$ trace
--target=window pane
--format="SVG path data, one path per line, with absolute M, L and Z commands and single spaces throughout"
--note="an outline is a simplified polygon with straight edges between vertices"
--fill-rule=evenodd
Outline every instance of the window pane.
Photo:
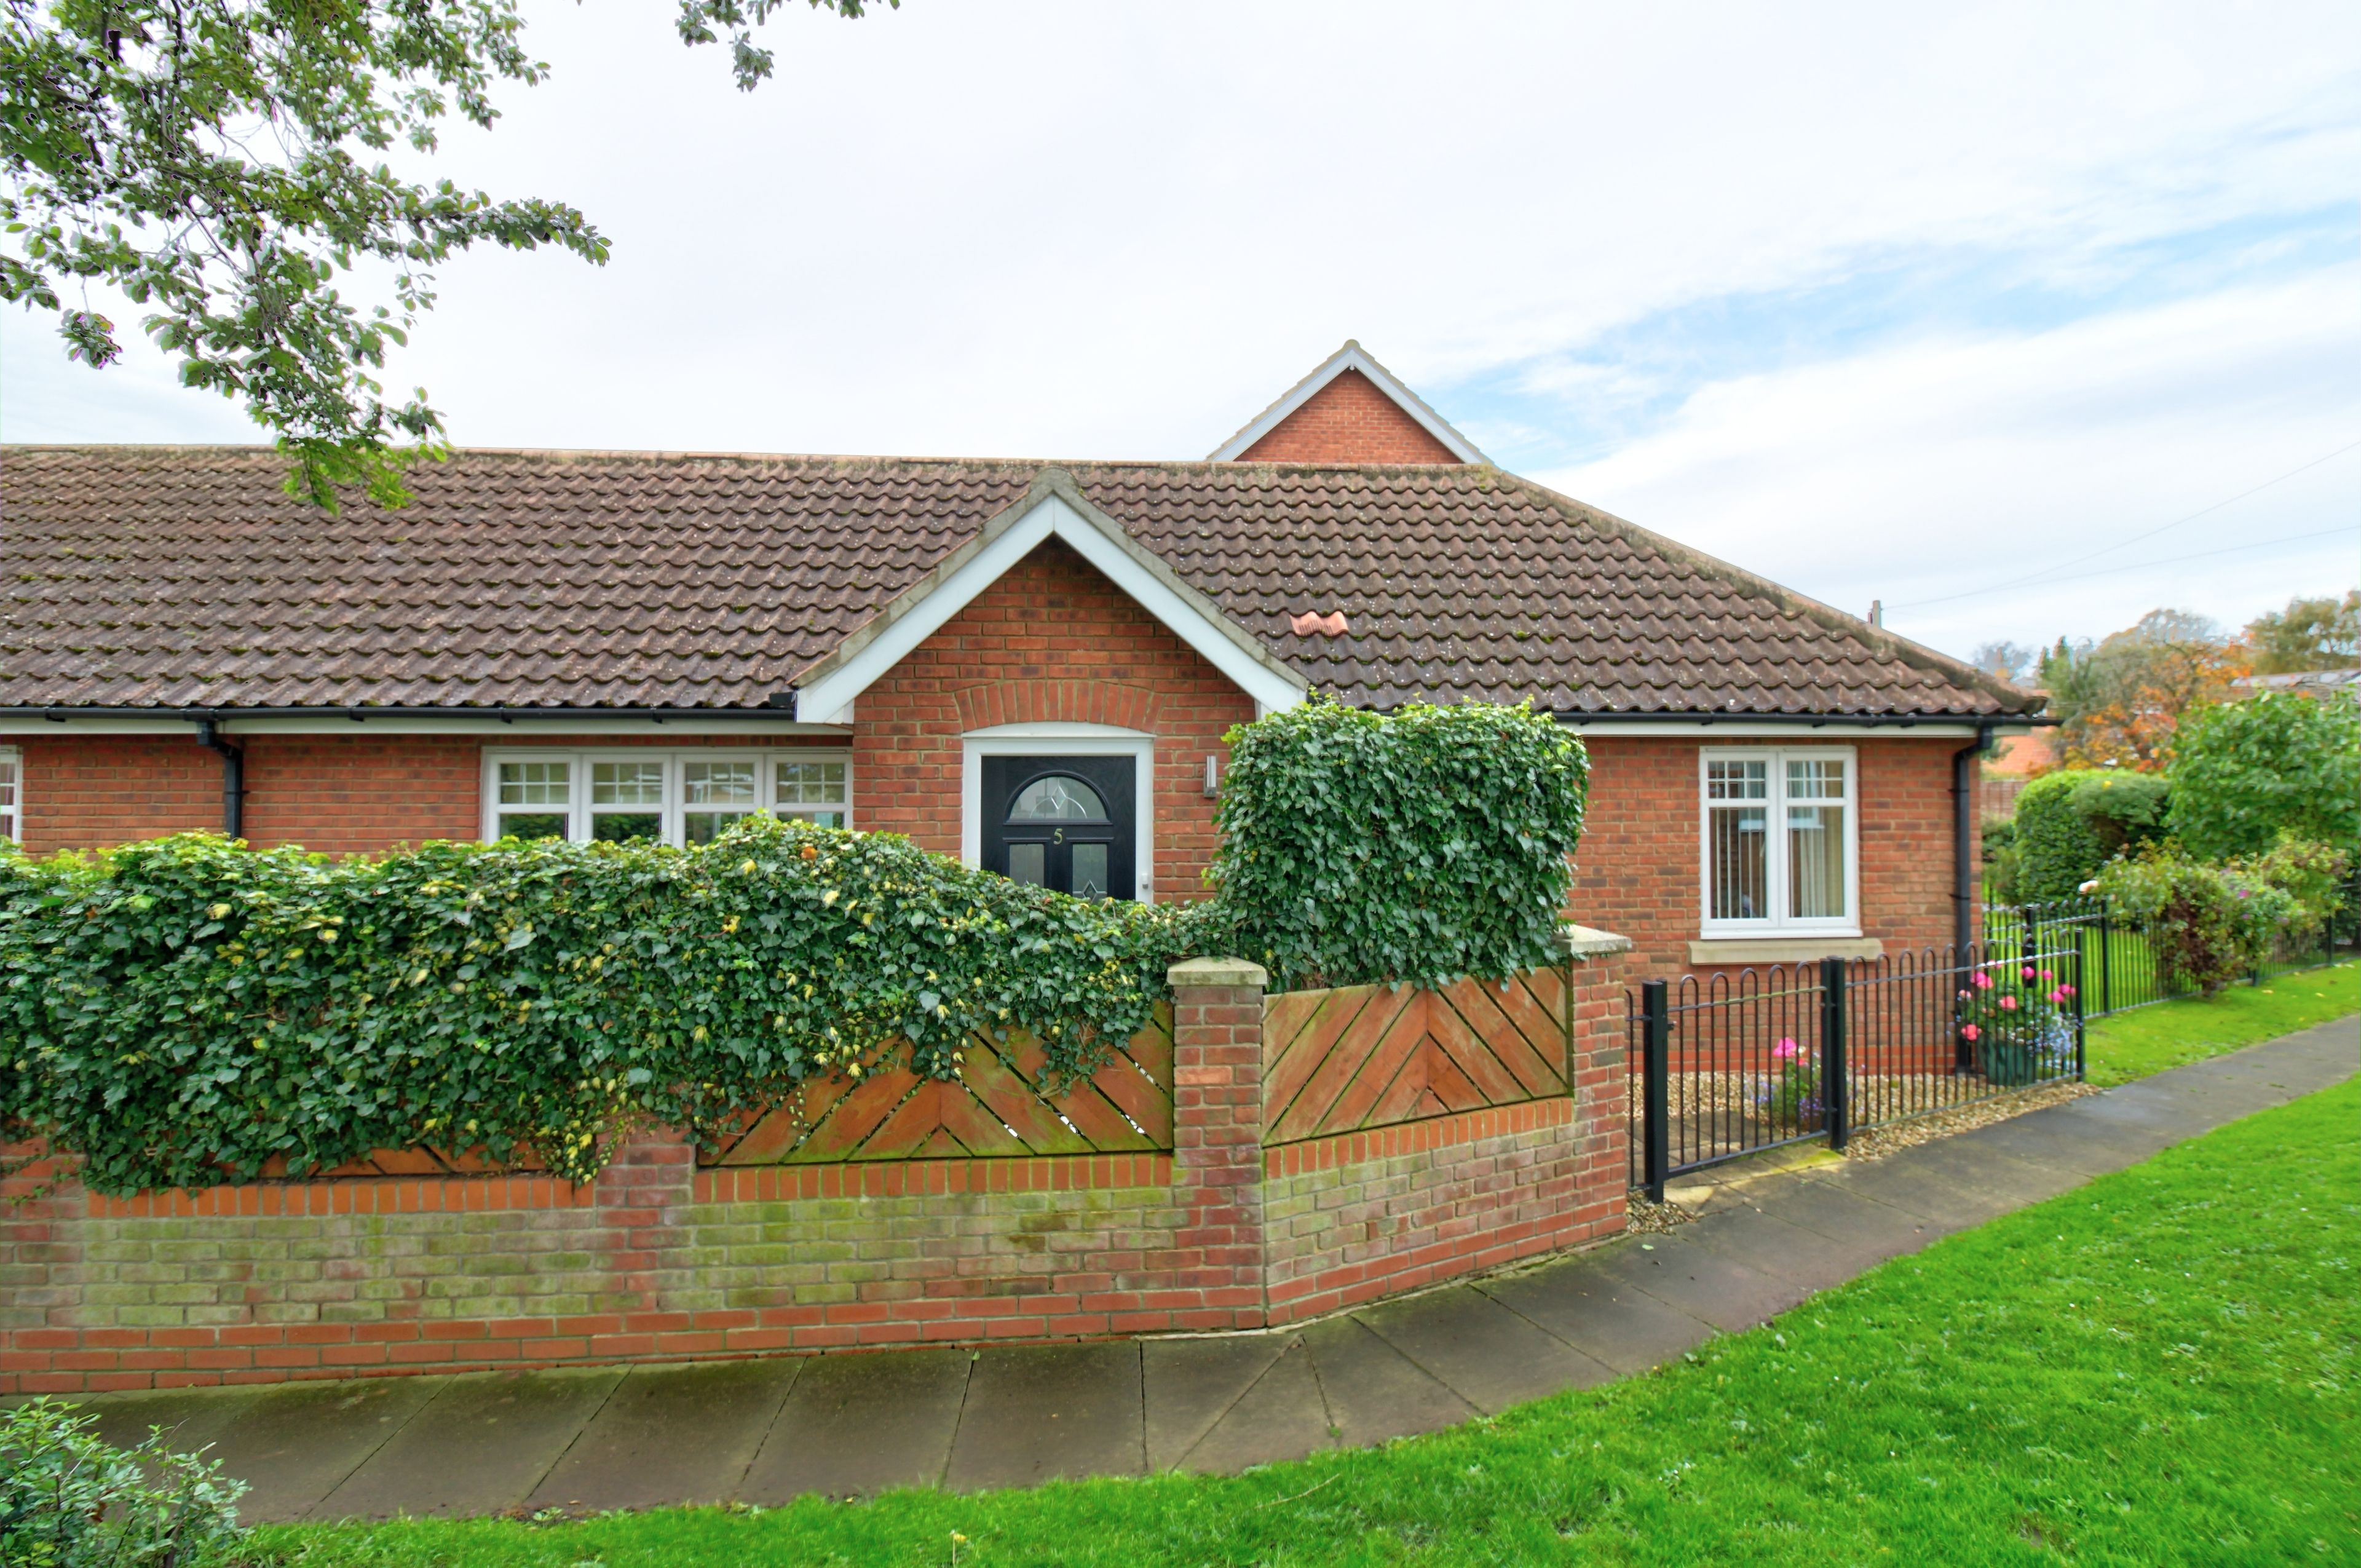
M 1708 798 L 1713 800 L 1759 800 L 1767 798 L 1767 764 L 1761 761 L 1708 761 Z
M 1845 762 L 1841 760 L 1791 761 L 1786 763 L 1787 794 L 1791 799 L 1841 800 L 1845 797 Z
M 593 762 L 591 783 L 593 806 L 663 806 L 664 764 L 658 762 Z
M 1793 917 L 1802 919 L 1843 917 L 1848 912 L 1845 906 L 1844 806 L 1790 806 L 1787 812 L 1790 896 Z
M 501 812 L 499 818 L 499 837 L 526 839 L 565 839 L 567 835 L 569 818 L 563 813 Z
M 602 813 L 593 817 L 592 839 L 603 842 L 622 842 L 658 839 L 662 833 L 662 816 L 655 813 Z
M 1035 781 L 1019 792 L 1009 814 L 1009 821 L 1071 820 L 1104 821 L 1108 817 L 1098 793 L 1078 779 L 1055 775 Z
M 776 768 L 777 803 L 785 808 L 803 805 L 847 805 L 847 763 L 840 762 L 781 762 Z
M 1766 810 L 1761 806 L 1715 807 L 1708 812 L 1709 906 L 1712 918 L 1719 920 L 1761 919 L 1768 917 Z M 1759 763 L 1735 765 L 1761 768 Z
M 692 844 L 708 844 L 723 831 L 748 814 L 743 812 L 722 812 L 707 811 L 685 813 L 683 818 L 684 838 L 686 842 Z
M 781 807 L 778 814 L 806 821 L 817 827 L 841 828 L 847 826 L 846 812 L 840 810 Z
M 1009 845 L 1011 880 L 1034 885 L 1046 885 L 1046 846 L 1037 843 L 1021 843 Z
M 1102 843 L 1077 843 L 1071 849 L 1072 893 L 1079 897 L 1103 899 L 1107 897 L 1108 846 Z
M 719 762 L 691 762 L 683 764 L 684 804 L 752 808 L 755 805 L 756 765 L 752 761 Z
M 498 777 L 498 803 L 501 806 L 567 806 L 570 802 L 570 763 L 564 762 L 526 762 L 499 763 Z

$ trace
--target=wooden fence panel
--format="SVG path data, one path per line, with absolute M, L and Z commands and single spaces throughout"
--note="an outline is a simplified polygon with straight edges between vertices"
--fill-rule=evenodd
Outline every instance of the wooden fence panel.
M 1565 1094 L 1565 978 L 1547 969 L 1499 981 L 1463 981 L 1438 992 L 1366 986 L 1290 993 L 1267 1000 L 1265 1013 L 1265 1144 L 1276 1145 Z
M 887 1052 L 878 1067 L 857 1080 L 840 1072 L 808 1081 L 793 1100 L 757 1114 L 702 1163 L 730 1167 L 947 1157 L 998 1157 L 1167 1150 L 1172 1146 L 1170 1012 L 1164 1006 L 1148 1029 L 1115 1051 L 1091 1079 L 1049 1092 L 1044 1047 L 1030 1036 L 1013 1032 L 1005 1041 L 974 1034 L 963 1047 L 961 1076 L 955 1080 L 922 1080 L 908 1068 L 906 1046 Z

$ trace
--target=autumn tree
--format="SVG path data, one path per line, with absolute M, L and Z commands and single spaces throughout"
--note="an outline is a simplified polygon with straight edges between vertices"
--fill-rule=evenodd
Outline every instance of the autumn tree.
M 2267 612 L 2248 623 L 2246 631 L 2257 674 L 2280 674 L 2361 667 L 2361 587 L 2347 591 L 2343 598 L 2291 598 L 2284 610 Z
M 2050 693 L 2049 711 L 2061 718 L 2060 740 L 2064 762 L 2074 767 L 2118 766 L 2144 772 L 2161 772 L 2170 761 L 2175 732 L 2185 714 L 2229 696 L 2232 684 L 2250 672 L 2246 648 L 2224 636 L 2215 623 L 2190 612 L 2159 609 L 2095 643 L 2060 641 L 2041 658 L 2040 682 Z

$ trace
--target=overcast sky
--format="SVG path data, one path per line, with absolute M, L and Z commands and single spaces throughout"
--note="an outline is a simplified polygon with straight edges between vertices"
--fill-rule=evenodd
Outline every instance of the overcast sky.
M 2361 5 L 1909 6 L 1013 5 L 919 0 L 852 24 L 789 8 L 766 31 L 780 74 L 752 96 L 731 90 L 722 52 L 679 48 L 664 4 L 527 0 L 528 43 L 555 71 L 541 88 L 506 88 L 497 130 L 450 134 L 438 170 L 496 194 L 558 196 L 584 207 L 615 242 L 611 264 L 487 251 L 444 271 L 440 303 L 388 384 L 425 384 L 462 444 L 1038 456 L 1201 457 L 1339 344 L 1356 336 L 1502 465 L 1857 612 L 1882 598 L 1894 629 L 1960 653 L 1986 640 L 2101 634 L 2165 604 L 2238 623 L 2295 593 L 2339 592 L 2361 580 L 2361 448 L 2315 462 L 2361 440 Z M 178 389 L 152 353 L 100 374 L 65 363 L 46 322 L 6 316 L 0 437 L 12 441 L 251 441 L 235 406 Z M 2314 466 L 2151 538 L 2136 537 L 2309 464 Z

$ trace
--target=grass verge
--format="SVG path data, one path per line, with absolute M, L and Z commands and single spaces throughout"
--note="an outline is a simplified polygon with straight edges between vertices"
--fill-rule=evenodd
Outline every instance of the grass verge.
M 2086 1030 L 2086 1073 L 2090 1082 L 2103 1086 L 2116 1084 L 2288 1034 L 2361 1010 L 2361 962 L 2348 961 L 2332 967 L 2275 973 L 2260 986 L 2234 985 L 2212 999 L 2189 998 L 2146 1007 L 2092 1022 Z
M 1219 1478 L 1169 1476 L 965 1497 L 907 1491 L 854 1506 L 810 1499 L 774 1511 L 666 1510 L 545 1526 L 489 1520 L 284 1528 L 260 1533 L 265 1547 L 309 1568 L 564 1568 L 690 1564 L 1041 1564 L 2213 1563 L 2361 1562 L 2361 1209 L 2360 1080 L 2169 1149 L 2156 1159 L 1887 1265 L 1757 1331 L 1712 1342 L 1674 1366 L 1598 1390 L 1563 1395 L 1436 1436 Z

